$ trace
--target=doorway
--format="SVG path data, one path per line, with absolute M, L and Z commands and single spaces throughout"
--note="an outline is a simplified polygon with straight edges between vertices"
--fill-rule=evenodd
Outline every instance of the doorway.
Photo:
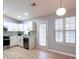
M 39 47 L 45 48 L 46 46 L 46 24 L 42 23 L 44 24 L 40 24 L 39 27 Z

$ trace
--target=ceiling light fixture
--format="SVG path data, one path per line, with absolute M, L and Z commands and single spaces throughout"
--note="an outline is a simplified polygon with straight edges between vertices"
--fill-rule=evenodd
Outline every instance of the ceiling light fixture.
M 25 12 L 25 15 L 27 15 L 29 14 Z
M 31 5 L 32 7 L 36 6 L 36 3 L 32 3 Z
M 56 13 L 58 16 L 62 16 L 66 14 L 66 9 L 62 7 L 62 0 L 60 0 L 60 8 L 57 9 Z
M 67 27 L 69 27 L 68 23 L 66 26 Z

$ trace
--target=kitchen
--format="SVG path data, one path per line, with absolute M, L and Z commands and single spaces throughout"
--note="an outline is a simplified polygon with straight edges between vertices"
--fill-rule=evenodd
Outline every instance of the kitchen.
M 15 46 L 25 47 L 23 46 L 24 44 L 23 45 L 23 40 L 26 36 L 26 40 L 28 41 L 28 46 L 26 48 L 32 49 L 35 48 L 35 23 L 33 22 L 29 22 L 25 24 L 21 23 L 15 23 L 7 21 L 5 21 L 5 19 L 10 19 L 5 17 L 4 21 L 3 31 L 4 29 L 3 34 L 4 44 L 3 42 L 4 46 L 4 49 Z M 5 43 L 7 42 L 5 41 L 7 38 L 8 42 L 9 43 Z M 7 44 L 9 45 L 7 46 L 6 44 Z M 23 27 L 24 27 L 24 28 L 23 29 Z M 24 32 L 24 30 L 25 30 L 25 31 Z M 25 42 L 25 41 L 24 40 L 24 42 Z
M 74 0 L 4 0 L 3 3 L 4 3 L 3 14 L 3 19 L 4 17 L 3 24 L 3 43 L 4 59 L 75 59 L 76 57 L 76 1 Z

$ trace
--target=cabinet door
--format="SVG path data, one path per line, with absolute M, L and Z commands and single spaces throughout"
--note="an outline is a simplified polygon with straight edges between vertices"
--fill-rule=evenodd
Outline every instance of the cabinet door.
M 22 36 L 18 36 L 18 44 L 19 46 L 23 46 L 23 37 Z
M 23 46 L 23 38 L 21 38 L 21 44 L 19 45 Z
M 34 49 L 35 47 L 35 37 L 31 36 L 33 37 L 29 37 L 29 49 Z
M 23 37 L 20 37 L 20 46 L 23 46 Z
M 17 37 L 15 36 L 10 36 L 10 46 L 13 46 L 17 45 Z

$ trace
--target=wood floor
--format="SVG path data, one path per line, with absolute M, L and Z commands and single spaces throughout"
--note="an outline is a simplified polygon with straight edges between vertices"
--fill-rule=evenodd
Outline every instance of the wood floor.
M 45 51 L 37 49 L 36 49 L 29 51 L 25 49 L 18 47 L 14 47 L 9 49 L 4 50 L 4 59 L 77 59 L 72 57 L 71 57 L 59 54 Z

